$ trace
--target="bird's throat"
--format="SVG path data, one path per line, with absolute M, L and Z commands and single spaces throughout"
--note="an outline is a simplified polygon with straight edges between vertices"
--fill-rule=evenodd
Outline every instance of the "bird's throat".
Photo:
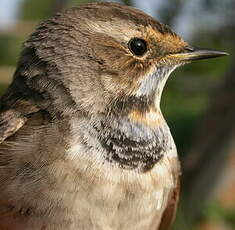
M 169 130 L 160 112 L 153 109 L 155 108 L 151 108 L 147 111 L 133 110 L 126 115 L 119 116 L 115 115 L 113 117 L 99 122 L 95 128 L 98 133 L 97 137 L 102 147 L 106 151 L 105 160 L 126 170 L 136 170 L 142 172 L 146 172 L 152 169 L 157 162 L 161 159 L 163 155 L 171 146 L 169 138 Z
M 136 97 L 144 97 L 149 98 L 150 101 L 153 97 L 155 101 L 155 106 L 159 108 L 160 110 L 160 105 L 161 97 L 163 90 L 167 80 L 170 75 L 175 69 L 178 66 L 158 66 L 160 67 L 155 67 L 147 74 L 142 78 L 139 79 L 139 86 L 137 90 L 132 94 Z

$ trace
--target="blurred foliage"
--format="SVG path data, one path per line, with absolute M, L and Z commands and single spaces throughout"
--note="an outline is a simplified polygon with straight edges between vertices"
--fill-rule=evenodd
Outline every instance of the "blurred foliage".
M 202 219 L 207 219 L 214 221 L 226 221 L 234 230 L 235 228 L 235 208 L 230 209 L 222 207 L 222 206 L 215 202 L 213 203 L 208 204 L 207 208 L 204 210 L 203 214 Z
M 172 1 L 167 0 L 165 0 L 169 2 L 169 4 L 165 4 L 161 5 L 161 7 L 158 11 L 158 15 L 161 20 L 166 24 L 172 25 L 175 18 L 179 14 L 181 9 L 184 2 L 184 0 L 170 0 Z
M 38 20 L 46 18 L 51 15 L 52 11 L 52 8 L 53 0 L 44 0 L 36 1 L 28 0 L 24 0 L 22 5 L 21 6 L 20 15 L 20 19 L 23 20 Z
M 123 0 L 122 2 L 127 5 L 133 6 L 131 5 L 133 5 L 133 1 L 131 0 Z
M 3 65 L 16 65 L 22 45 L 23 39 L 19 37 L 15 37 L 10 35 L 3 35 L 1 36 L 0 37 L 0 51 L 1 49 L 0 56 L 0 66 Z
M 6 90 L 7 86 L 6 84 L 0 84 L 0 94 Z
M 229 67 L 231 61 L 224 59 L 213 59 L 215 60 L 197 62 L 180 68 L 173 73 L 171 75 L 163 94 L 162 103 L 162 110 L 169 125 L 173 136 L 177 144 L 178 150 L 181 155 L 186 154 L 194 134 L 194 131 L 202 117 L 210 102 L 210 96 L 216 86 L 221 80 L 221 76 Z
M 91 0 L 71 0 L 69 3 L 69 5 L 74 6 L 78 6 L 78 5 L 90 2 L 95 2 Z

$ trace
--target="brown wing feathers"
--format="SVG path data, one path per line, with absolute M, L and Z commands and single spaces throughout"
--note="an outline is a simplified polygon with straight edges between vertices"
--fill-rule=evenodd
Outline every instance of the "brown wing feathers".
M 6 108 L 5 106 L 10 99 L 5 99 L 4 97 L 0 99 L 0 101 L 2 105 L 0 108 L 0 144 L 6 139 L 12 135 L 16 132 L 24 125 L 28 118 L 27 117 L 31 114 L 39 111 L 40 109 L 28 101 L 23 99 L 19 99 L 14 102 L 10 108 Z
M 179 198 L 180 190 L 180 176 L 179 176 L 177 181 L 177 185 L 171 192 L 168 199 L 168 203 L 166 208 L 163 214 L 160 226 L 157 230 L 168 230 L 172 224 L 175 218 L 176 212 L 177 207 Z

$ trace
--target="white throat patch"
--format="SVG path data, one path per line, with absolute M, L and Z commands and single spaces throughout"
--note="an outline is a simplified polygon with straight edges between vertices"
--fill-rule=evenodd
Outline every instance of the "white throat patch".
M 135 93 L 135 96 L 139 97 L 142 96 L 148 96 L 154 92 L 158 91 L 159 93 L 159 97 L 161 97 L 162 92 L 166 82 L 169 76 L 177 67 L 178 66 L 173 66 L 175 67 L 155 67 L 155 69 L 145 76 L 144 79 L 141 80 L 140 85 L 138 89 Z

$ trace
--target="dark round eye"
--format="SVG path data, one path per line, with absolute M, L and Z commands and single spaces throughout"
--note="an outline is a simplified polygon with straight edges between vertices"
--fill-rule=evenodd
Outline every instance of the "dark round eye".
M 142 56 L 146 53 L 147 49 L 147 44 L 145 40 L 138 38 L 134 38 L 130 40 L 129 43 L 129 48 L 133 54 L 135 54 L 137 56 Z

